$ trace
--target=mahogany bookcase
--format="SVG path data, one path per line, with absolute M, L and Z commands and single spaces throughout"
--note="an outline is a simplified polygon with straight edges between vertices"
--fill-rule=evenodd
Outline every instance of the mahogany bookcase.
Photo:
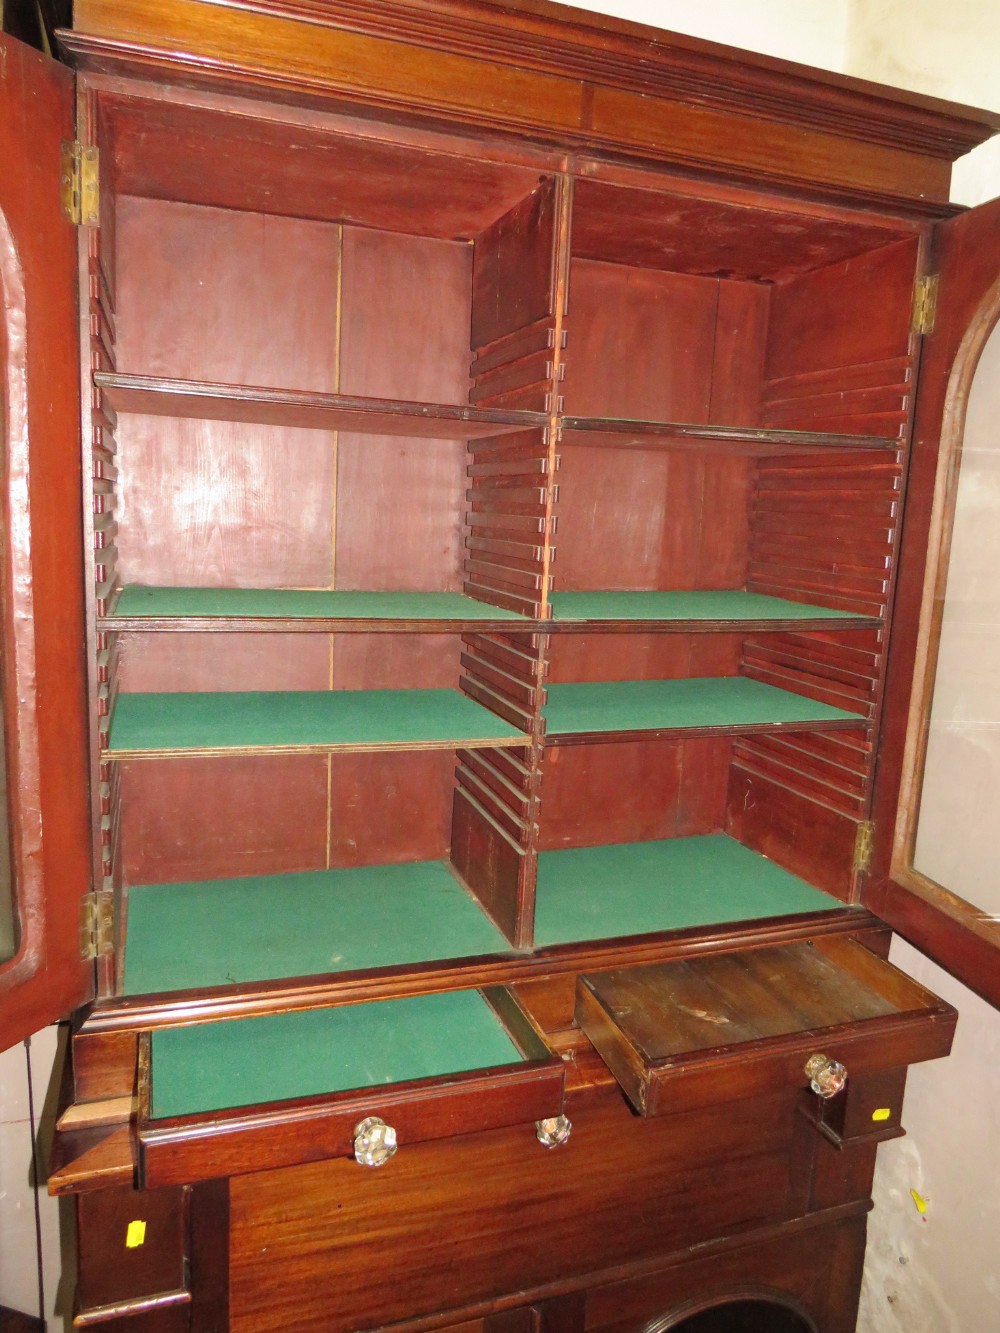
M 3 192 L 10 543 L 4 573 L 5 709 L 18 951 L 2 970 L 13 1038 L 78 1004 L 50 1189 L 77 1198 L 77 1322 L 130 1330 L 575 1329 L 853 1330 L 876 1144 L 897 1134 L 907 1065 L 948 1053 L 955 1012 L 884 961 L 894 924 L 988 993 L 986 955 L 939 903 L 913 904 L 889 873 L 941 401 L 941 372 L 916 389 L 938 297 L 942 366 L 996 275 L 997 210 L 950 218 L 949 163 L 1000 127 L 998 117 L 535 1 L 78 1 L 59 64 L 4 42 L 4 145 L 26 161 L 21 194 Z M 971 271 L 949 259 L 956 244 L 993 255 Z

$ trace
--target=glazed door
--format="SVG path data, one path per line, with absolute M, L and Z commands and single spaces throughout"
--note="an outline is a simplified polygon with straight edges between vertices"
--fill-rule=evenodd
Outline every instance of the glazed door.
M 932 270 L 940 279 L 935 325 L 924 340 L 893 641 L 887 684 L 889 708 L 876 783 L 876 857 L 864 902 L 905 937 L 995 1005 L 1000 1005 L 1000 885 L 996 813 L 1000 796 L 1000 598 L 996 593 L 1000 542 L 1000 449 L 995 428 L 1000 394 L 1000 199 L 941 224 L 935 234 Z
M 68 71 L 15 40 L 0 35 L 0 284 L 3 294 L 0 347 L 0 672 L 2 679 L 3 762 L 0 769 L 0 1046 L 5 1048 L 71 1009 L 93 993 L 93 966 L 81 953 L 81 907 L 90 887 L 80 474 L 76 275 L 77 231 L 60 206 L 61 142 L 73 140 L 74 82 Z

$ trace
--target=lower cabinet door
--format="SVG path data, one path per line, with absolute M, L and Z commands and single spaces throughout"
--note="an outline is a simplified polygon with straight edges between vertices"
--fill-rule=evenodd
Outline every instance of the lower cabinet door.
M 564 1068 L 508 989 L 490 988 L 155 1029 L 141 1038 L 137 1130 L 140 1185 L 154 1187 L 235 1175 L 328 1158 L 353 1156 L 365 1166 L 379 1167 L 406 1144 L 558 1117 L 562 1112 Z
M 652 1116 L 763 1094 L 785 1087 L 813 1088 L 822 1100 L 837 1099 L 847 1080 L 946 1055 L 950 1049 L 957 1016 L 954 1009 L 849 937 L 827 937 L 813 941 L 579 976 L 575 1017 L 619 1082 L 630 1102 L 642 1115 Z M 875 1112 L 895 1122 L 899 1107 L 875 1108 Z

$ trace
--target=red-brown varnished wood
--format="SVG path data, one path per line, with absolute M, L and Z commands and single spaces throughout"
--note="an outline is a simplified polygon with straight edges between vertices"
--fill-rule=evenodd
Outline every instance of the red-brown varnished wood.
M 1000 206 L 995 201 L 937 230 L 932 265 L 939 274 L 941 303 L 933 332 L 925 340 L 916 413 L 893 642 L 889 662 L 886 713 L 874 808 L 877 838 L 871 877 L 864 889 L 864 899 L 900 932 L 994 1004 L 1000 1003 L 997 924 L 984 918 L 980 909 L 914 873 L 911 861 L 921 778 L 922 752 L 921 733 L 926 729 L 934 662 L 941 605 L 940 590 L 925 590 L 925 580 L 934 576 L 928 557 L 928 545 L 937 546 L 948 517 L 939 507 L 947 489 L 945 474 L 938 478 L 939 460 L 960 448 L 966 401 L 976 364 L 1000 310 L 996 253 L 1000 224 Z M 913 758 L 903 772 L 910 733 Z
M 14 956 L 0 967 L 0 1047 L 4 1048 L 46 1024 L 94 993 L 93 967 L 80 954 L 80 899 L 91 887 L 83 646 L 84 642 L 76 276 L 78 238 L 59 206 L 60 140 L 73 137 L 73 80 L 53 62 L 8 37 L 0 36 L 0 153 L 9 165 L 0 184 L 0 275 L 4 312 L 0 325 L 0 365 L 3 450 L 0 582 L 0 634 L 3 662 L 2 701 L 6 755 L 6 802 L 11 834 L 10 856 L 17 927 Z
M 730 203 L 667 193 L 662 183 L 651 176 L 648 190 L 613 185 L 601 180 L 580 179 L 575 190 L 573 252 L 585 259 L 609 259 L 632 266 L 740 280 L 761 298 L 768 296 L 763 283 L 782 282 L 816 268 L 845 260 L 896 238 L 887 228 L 856 219 L 832 221 L 773 202 L 767 208 L 744 199 Z
M 952 1008 L 855 943 L 816 941 L 765 951 L 581 976 L 578 981 L 576 1019 L 611 1068 L 633 1106 L 645 1117 L 760 1095 L 777 1086 L 806 1087 L 805 1061 L 818 1052 L 839 1060 L 857 1076 L 948 1054 L 957 1016 Z
M 118 366 L 122 371 L 331 391 L 336 390 L 339 230 L 328 225 L 149 200 L 124 200 L 118 216 Z M 122 578 L 133 583 L 251 586 L 329 586 L 332 558 L 335 458 L 330 433 L 216 422 L 122 415 L 118 429 L 124 504 L 119 539 Z
M 344 275 L 339 349 L 340 389 L 358 394 L 461 403 L 468 401 L 468 336 L 471 282 L 471 252 L 468 246 L 346 227 L 343 240 Z M 461 591 L 461 518 L 466 447 L 460 440 L 418 441 L 341 432 L 337 446 L 336 484 L 338 499 L 333 576 L 335 586 L 346 589 Z M 434 290 L 434 301 L 426 300 L 426 291 Z
M 562 1061 L 549 1050 L 543 1035 L 512 994 L 498 987 L 482 993 L 522 1057 L 519 1063 L 428 1077 L 389 1085 L 351 1089 L 261 1106 L 252 1105 L 156 1119 L 152 1110 L 152 1068 L 148 1037 L 140 1038 L 137 1124 L 139 1181 L 146 1188 L 220 1178 L 335 1157 L 354 1157 L 356 1128 L 368 1115 L 378 1114 L 397 1129 L 400 1141 L 408 1145 L 558 1116 L 562 1111 L 564 1074 Z
M 326 94 L 455 122 L 485 123 L 524 132 L 555 131 L 571 142 L 584 139 L 691 166 L 710 160 L 737 175 L 780 183 L 803 182 L 858 198 L 902 198 L 924 207 L 947 198 L 947 158 L 989 136 L 997 118 L 910 94 L 873 94 L 868 86 L 832 75 L 809 81 L 795 66 L 758 56 L 736 63 L 727 49 L 638 26 L 569 16 L 561 8 L 504 5 L 502 24 L 493 8 L 460 0 L 394 5 L 390 11 L 327 12 L 319 23 L 305 5 L 283 4 L 264 14 L 214 7 L 207 12 L 191 0 L 178 0 L 166 9 L 151 0 L 131 5 L 126 21 L 109 0 L 85 0 L 76 11 L 76 31 L 65 43 L 89 68 L 122 68 L 162 76 L 182 54 L 188 81 L 224 89 L 238 84 L 265 94 L 280 84 L 289 100 L 311 103 Z M 433 60 L 426 53 L 430 43 L 439 49 Z
M 76 1202 L 79 1248 L 80 1279 L 77 1289 L 78 1312 L 88 1312 L 97 1307 L 113 1305 L 118 1302 L 185 1290 L 189 1199 L 185 1189 L 144 1191 L 118 1188 L 78 1195 Z
M 129 92 L 104 98 L 108 133 L 112 133 L 111 182 L 120 194 L 354 225 L 443 239 L 472 238 L 530 193 L 538 178 L 529 168 L 496 160 L 460 154 L 440 135 L 432 145 L 394 142 L 384 130 L 333 118 L 303 117 L 278 106 L 263 114 L 259 103 L 210 100 L 174 89 L 165 97 L 161 89 L 132 85 Z
M 161 882 L 323 868 L 326 862 L 328 794 L 327 761 L 321 756 L 258 756 L 251 758 L 174 759 L 145 766 L 128 765 L 122 776 L 132 794 L 122 811 L 122 850 L 124 873 L 129 883 Z
M 402 1149 L 386 1170 L 359 1177 L 354 1162 L 321 1164 L 232 1182 L 233 1330 L 285 1328 L 292 1317 L 302 1329 L 365 1327 L 559 1283 L 588 1286 L 600 1271 L 651 1257 L 717 1233 L 717 1229 L 783 1217 L 791 1165 L 785 1156 L 793 1129 L 791 1108 L 771 1100 L 768 1118 L 753 1129 L 723 1108 L 709 1108 L 702 1115 L 639 1123 L 614 1093 L 577 1117 L 567 1146 L 546 1152 L 529 1126 Z M 394 1283 L 369 1283 L 358 1247 L 370 1248 L 373 1236 L 394 1256 Z M 305 1299 L 297 1276 L 302 1235 L 309 1234 L 310 1291 Z M 743 1169 L 730 1177 L 717 1170 L 719 1156 L 736 1152 Z M 481 1209 L 484 1174 L 488 1177 L 491 1208 Z M 581 1190 L 589 1202 L 585 1211 L 578 1206 Z
M 549 748 L 545 753 L 542 770 L 540 836 L 539 845 L 542 850 L 713 833 L 725 826 L 731 740 L 723 737 L 683 741 L 639 741 Z
M 853 1333 L 860 1291 L 865 1243 L 866 1220 L 863 1214 L 835 1220 L 818 1219 L 805 1225 L 793 1224 L 764 1234 L 730 1238 L 725 1244 L 692 1256 L 680 1256 L 659 1272 L 601 1286 L 587 1298 L 587 1326 L 603 1333 L 640 1333 L 668 1317 L 671 1327 L 683 1328 L 684 1317 L 715 1308 L 720 1332 L 726 1325 L 725 1302 L 754 1299 L 812 1320 L 823 1333 Z M 853 1197 L 862 1197 L 864 1186 Z

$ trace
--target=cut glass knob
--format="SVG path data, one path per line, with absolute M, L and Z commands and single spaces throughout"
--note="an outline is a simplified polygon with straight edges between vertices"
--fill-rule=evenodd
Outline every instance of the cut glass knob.
M 822 1098 L 827 1099 L 832 1098 L 844 1088 L 848 1075 L 845 1066 L 838 1061 L 823 1054 L 813 1054 L 805 1064 L 804 1073 L 809 1080 L 812 1091 Z
M 570 1137 L 572 1126 L 568 1118 L 563 1114 L 536 1122 L 536 1134 L 540 1143 L 547 1148 L 553 1148 L 566 1143 Z
M 354 1148 L 354 1155 L 359 1164 L 369 1167 L 381 1167 L 395 1155 L 398 1147 L 396 1130 L 377 1116 L 369 1116 L 355 1127 Z

